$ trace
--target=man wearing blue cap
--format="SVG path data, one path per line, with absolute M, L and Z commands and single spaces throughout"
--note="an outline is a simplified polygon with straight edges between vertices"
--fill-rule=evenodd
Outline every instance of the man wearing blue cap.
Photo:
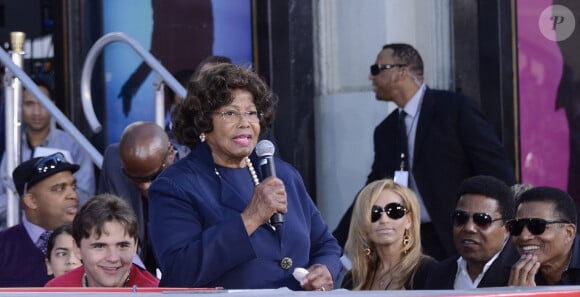
M 76 191 L 76 180 L 73 175 L 80 167 L 75 164 L 68 163 L 61 152 L 44 157 L 38 157 L 21 163 L 13 172 L 13 180 L 20 197 L 24 213 L 21 223 L 0 232 L 0 283 L 0 287 L 42 287 L 50 278 L 47 273 L 45 264 L 46 242 L 51 232 L 63 224 L 71 224 L 79 206 L 79 197 Z

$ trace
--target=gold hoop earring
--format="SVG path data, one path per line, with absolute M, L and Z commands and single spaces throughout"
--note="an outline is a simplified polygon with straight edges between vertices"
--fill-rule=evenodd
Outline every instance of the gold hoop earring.
M 408 253 L 410 246 L 410 238 L 409 234 L 408 229 L 405 229 L 403 237 L 403 253 L 406 255 Z
M 366 256 L 370 256 L 371 252 L 372 252 L 370 248 L 366 247 L 368 248 L 364 248 L 363 251 L 363 252 Z

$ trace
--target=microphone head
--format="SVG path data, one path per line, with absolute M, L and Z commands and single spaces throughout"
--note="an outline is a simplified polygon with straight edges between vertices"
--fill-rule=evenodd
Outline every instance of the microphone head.
M 272 142 L 268 140 L 262 140 L 260 141 L 259 141 L 256 147 L 256 154 L 260 157 L 264 157 L 273 156 L 275 151 L 275 148 Z

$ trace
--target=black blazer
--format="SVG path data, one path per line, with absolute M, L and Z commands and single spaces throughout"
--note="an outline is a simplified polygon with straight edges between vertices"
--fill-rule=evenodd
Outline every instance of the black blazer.
M 489 287 L 499 287 L 508 286 L 509 279 L 512 266 L 520 257 L 514 246 L 513 242 L 509 239 L 503 250 L 487 271 L 478 286 L 478 288 Z M 457 262 L 458 256 L 452 256 L 432 266 L 432 270 L 428 275 L 425 285 L 425 289 L 454 289 L 454 283 L 458 269 Z
M 451 234 L 452 226 L 450 215 L 455 206 L 456 191 L 463 180 L 469 177 L 482 174 L 494 176 L 510 185 L 516 183 L 512 166 L 507 159 L 504 149 L 497 136 L 492 125 L 487 121 L 474 101 L 460 94 L 427 88 L 422 101 L 414 145 L 413 173 L 420 193 L 430 215 L 438 236 L 450 256 L 455 253 Z M 374 148 L 375 156 L 371 171 L 368 176 L 367 183 L 384 178 L 393 177 L 394 171 L 399 169 L 400 161 L 394 140 L 396 139 L 398 114 L 396 109 L 374 129 Z M 354 201 L 333 233 L 343 247 L 346 240 Z

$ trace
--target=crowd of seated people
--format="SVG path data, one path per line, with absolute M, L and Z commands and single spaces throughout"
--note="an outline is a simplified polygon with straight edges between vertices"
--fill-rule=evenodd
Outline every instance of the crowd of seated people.
M 454 205 L 444 214 L 451 223 L 447 233 L 452 239 L 454 254 L 439 260 L 422 247 L 422 202 L 413 188 L 390 178 L 379 178 L 364 186 L 354 201 L 344 252 L 308 194 L 297 169 L 273 155 L 276 175 L 270 174 L 258 165 L 259 139 L 273 121 L 277 98 L 258 74 L 229 62 L 214 64 L 194 75 L 187 84 L 187 97 L 172 106 L 171 135 L 153 122 L 135 122 L 126 127 L 119 143 L 107 147 L 98 181 L 97 196 L 76 174 L 88 166 L 75 156 L 71 160 L 62 152 L 30 157 L 15 168 L 9 182 L 18 194 L 23 213 L 19 224 L 0 231 L 0 287 L 222 287 L 226 289 L 258 289 L 286 287 L 293 290 L 430 290 L 473 289 L 487 287 L 566 285 L 580 284 L 580 247 L 576 239 L 577 221 L 575 203 L 566 192 L 550 187 L 514 186 L 490 175 L 476 175 L 463 179 L 452 198 Z M 352 266 L 344 269 L 339 259 L 343 252 Z M 303 268 L 301 277 L 292 276 L 297 268 Z M 284 221 L 278 222 L 273 219 L 278 214 L 283 215 Z

